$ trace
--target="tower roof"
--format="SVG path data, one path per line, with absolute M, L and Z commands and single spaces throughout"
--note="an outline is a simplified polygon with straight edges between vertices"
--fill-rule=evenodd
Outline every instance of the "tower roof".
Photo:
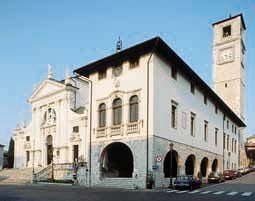
M 226 18 L 222 20 L 216 22 L 212 24 L 212 26 L 216 25 L 229 20 L 239 17 L 241 17 L 242 27 L 243 25 L 244 30 L 246 30 L 246 26 L 244 20 L 244 18 L 241 12 L 240 14 L 234 15 L 236 16 L 231 16 L 228 18 Z

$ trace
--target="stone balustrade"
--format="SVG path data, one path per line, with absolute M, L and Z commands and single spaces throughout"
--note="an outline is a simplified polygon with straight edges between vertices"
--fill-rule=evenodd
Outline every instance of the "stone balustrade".
M 98 138 L 110 136 L 110 137 L 114 136 L 123 135 L 121 136 L 125 135 L 138 134 L 140 133 L 140 125 L 139 121 L 135 122 L 131 122 L 126 124 L 116 125 L 110 126 L 108 129 L 107 127 L 99 128 L 96 129 L 96 137 Z

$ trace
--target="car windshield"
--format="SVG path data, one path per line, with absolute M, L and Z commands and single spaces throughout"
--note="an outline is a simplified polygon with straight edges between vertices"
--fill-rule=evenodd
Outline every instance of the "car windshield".
M 192 178 L 191 176 L 180 176 L 176 178 L 179 180 L 188 180 Z
M 217 177 L 218 175 L 218 173 L 214 172 L 213 172 L 209 174 L 209 177 Z
M 179 180 L 189 180 L 190 177 L 188 176 L 180 176 L 176 178 Z

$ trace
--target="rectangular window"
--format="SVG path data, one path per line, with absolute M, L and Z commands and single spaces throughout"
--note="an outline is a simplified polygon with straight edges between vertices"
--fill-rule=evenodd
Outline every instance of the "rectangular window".
M 207 105 L 207 95 L 204 95 L 204 104 Z
M 177 68 L 175 67 L 171 67 L 171 75 L 173 79 L 177 80 Z
M 79 145 L 73 145 L 73 161 L 74 163 L 77 159 L 78 162 L 79 152 Z
M 229 120 L 227 120 L 227 129 L 229 129 Z
M 28 151 L 26 151 L 26 161 L 28 166 L 28 162 L 30 161 L 30 152 Z
M 230 25 L 223 27 L 223 37 L 226 37 L 231 36 L 231 25 Z
M 73 129 L 73 133 L 78 133 L 79 131 L 79 126 L 74 126 Z
M 229 135 L 227 135 L 227 150 L 229 150 Z
M 107 73 L 106 68 L 105 69 L 99 70 L 98 73 L 98 79 L 100 80 L 106 78 Z
M 232 138 L 231 149 L 232 152 L 234 152 L 234 138 Z
M 191 136 L 195 136 L 195 114 L 193 113 L 191 113 L 190 126 L 191 132 Z
M 139 66 L 139 58 L 134 58 L 136 57 L 132 58 L 129 60 L 130 68 L 131 69 L 135 68 Z
M 215 104 L 215 114 L 218 114 L 218 106 L 219 105 Z
M 192 94 L 195 94 L 195 87 L 194 83 L 191 82 L 190 85 L 190 90 Z
M 177 129 L 177 103 L 173 101 L 172 100 L 171 111 L 171 127 Z
M 215 144 L 217 147 L 218 143 L 218 130 L 219 129 L 215 128 Z M 223 143 L 224 143 L 224 142 L 223 141 Z
M 234 125 L 232 123 L 232 133 L 234 133 Z
M 235 125 L 235 131 L 234 131 L 236 135 L 237 131 L 237 127 Z
M 26 140 L 27 142 L 30 141 L 30 136 L 26 136 Z
M 208 135 L 208 122 L 206 121 L 204 121 L 204 141 L 207 141 Z
M 237 148 L 236 150 L 237 146 L 237 140 L 235 140 L 235 146 L 234 144 L 235 149 L 234 147 L 234 152 L 236 153 Z

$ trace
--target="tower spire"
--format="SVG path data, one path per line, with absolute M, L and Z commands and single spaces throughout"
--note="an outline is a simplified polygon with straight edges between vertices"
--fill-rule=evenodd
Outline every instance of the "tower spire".
M 53 75 L 52 64 L 48 64 L 48 79 L 53 79 Z

